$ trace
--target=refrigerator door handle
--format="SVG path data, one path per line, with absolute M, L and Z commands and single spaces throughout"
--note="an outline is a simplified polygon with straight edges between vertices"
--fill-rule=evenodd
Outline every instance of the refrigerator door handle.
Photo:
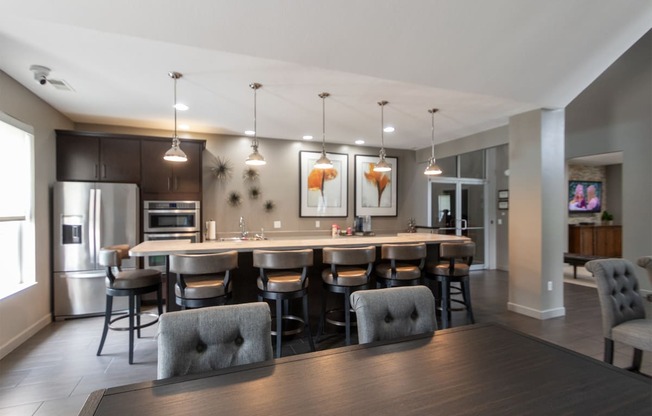
M 88 222 L 88 235 L 89 233 L 88 244 L 89 256 L 94 263 L 96 258 L 95 253 L 95 197 L 95 189 L 90 189 L 89 205 L 88 210 L 89 221 Z
M 95 220 L 94 224 L 95 230 L 95 238 L 94 242 L 96 255 L 97 255 L 96 260 L 99 264 L 99 255 L 100 247 L 102 239 L 101 232 L 101 224 L 102 214 L 101 210 L 102 204 L 102 193 L 101 189 L 96 189 L 95 215 Z

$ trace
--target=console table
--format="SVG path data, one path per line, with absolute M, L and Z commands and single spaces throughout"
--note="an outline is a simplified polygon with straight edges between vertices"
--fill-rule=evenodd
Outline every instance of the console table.
M 622 257 L 622 226 L 618 225 L 575 225 L 571 224 L 569 227 L 569 238 L 568 249 L 569 253 L 591 256 L 610 257 Z

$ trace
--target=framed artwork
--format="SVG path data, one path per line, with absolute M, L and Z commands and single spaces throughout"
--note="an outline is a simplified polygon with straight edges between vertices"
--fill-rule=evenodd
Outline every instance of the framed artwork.
M 507 190 L 499 190 L 498 193 L 498 199 L 508 199 L 509 197 L 509 191 Z
M 375 216 L 397 216 L 397 183 L 398 159 L 394 157 L 386 157 L 386 161 L 391 164 L 392 170 L 388 172 L 374 172 L 373 169 L 378 160 L 378 156 L 359 155 L 355 155 L 355 216 L 362 216 L 366 215 Z
M 314 164 L 321 157 L 321 152 L 299 151 L 300 164 L 300 217 L 348 217 L 348 154 L 327 153 L 327 157 L 333 162 L 333 169 L 314 169 Z

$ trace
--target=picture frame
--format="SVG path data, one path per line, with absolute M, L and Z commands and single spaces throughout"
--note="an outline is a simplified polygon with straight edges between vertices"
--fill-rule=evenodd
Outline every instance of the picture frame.
M 354 172 L 355 216 L 375 216 L 394 217 L 398 215 L 397 203 L 398 187 L 398 158 L 394 157 L 386 157 L 386 161 L 392 166 L 392 170 L 388 172 L 373 172 L 373 167 L 378 161 L 378 156 L 370 155 L 355 155 Z
M 509 191 L 507 190 L 498 190 L 498 199 L 508 199 L 509 197 Z
M 299 157 L 300 217 L 348 217 L 348 154 L 326 153 L 327 157 L 333 162 L 333 168 L 325 170 L 314 168 L 314 164 L 321 157 L 321 152 L 305 151 L 299 151 Z
M 498 201 L 498 209 L 501 210 L 508 210 L 509 208 L 509 202 L 505 200 L 502 200 Z

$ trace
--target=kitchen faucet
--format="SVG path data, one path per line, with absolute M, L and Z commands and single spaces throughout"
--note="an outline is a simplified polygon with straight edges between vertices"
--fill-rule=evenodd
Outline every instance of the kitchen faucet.
M 242 236 L 243 238 L 247 236 L 248 232 L 246 231 L 245 222 L 244 218 L 241 216 L 239 220 L 239 226 L 241 234 L 241 238 Z

